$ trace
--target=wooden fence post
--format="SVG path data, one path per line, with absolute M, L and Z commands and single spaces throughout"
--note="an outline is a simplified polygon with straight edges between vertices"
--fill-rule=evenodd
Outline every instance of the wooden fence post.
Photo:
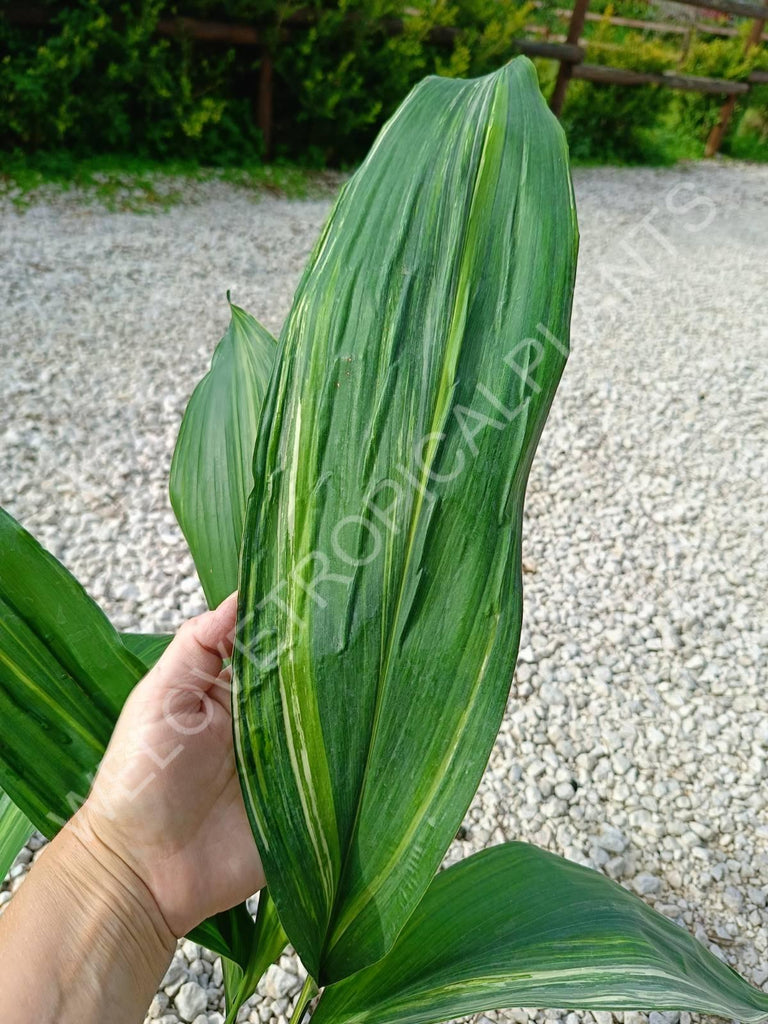
M 265 49 L 262 54 L 259 72 L 258 104 L 257 109 L 257 123 L 262 135 L 264 147 L 264 156 L 268 161 L 272 156 L 272 129 L 273 107 L 273 63 L 271 53 Z
M 556 116 L 560 118 L 568 85 L 572 76 L 573 66 L 571 62 L 561 61 L 555 86 L 550 102 L 550 107 Z M 573 11 L 570 21 L 566 41 L 570 45 L 578 45 L 582 33 L 589 4 L 589 0 L 575 0 Z
M 705 149 L 705 157 L 713 157 L 719 150 L 734 111 L 736 103 L 736 96 L 732 95 L 727 97 L 721 109 L 718 123 L 712 129 L 708 137 Z M 760 44 L 763 31 L 766 22 L 766 18 L 754 20 L 750 33 L 745 42 L 744 53 L 746 54 L 755 46 Z M 766 0 L 766 15 L 768 18 L 768 0 Z

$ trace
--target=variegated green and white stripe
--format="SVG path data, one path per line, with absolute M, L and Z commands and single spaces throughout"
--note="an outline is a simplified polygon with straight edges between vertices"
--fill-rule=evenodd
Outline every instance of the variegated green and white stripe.
M 324 984 L 344 977 L 383 956 L 419 902 L 471 800 L 498 730 L 515 664 L 521 617 L 520 543 L 524 488 L 531 460 L 566 357 L 577 235 L 564 136 L 540 95 L 532 64 L 520 57 L 495 74 L 471 81 L 430 78 L 414 90 L 381 134 L 364 164 L 344 189 L 310 260 L 286 323 L 260 426 L 241 566 L 240 641 L 235 654 L 235 710 L 238 759 L 246 800 L 280 918 L 309 971 Z
M 126 697 L 169 641 L 168 637 L 129 635 L 124 644 L 101 609 L 90 598 L 78 581 L 12 517 L 0 508 L 0 783 L 8 793 L 0 792 L 0 877 L 35 827 L 51 838 L 85 799 Z M 286 941 L 265 902 L 263 917 L 270 925 L 257 931 L 244 904 L 206 921 L 190 934 L 193 939 L 239 964 L 247 979 L 277 955 Z M 255 948 L 262 931 L 267 945 Z
M 753 1024 L 768 1019 L 768 996 L 749 985 L 685 931 L 604 876 L 524 843 L 509 843 L 481 852 L 438 875 L 388 955 L 375 965 L 326 990 L 313 1017 L 313 1024 L 429 1024 L 494 1008 L 528 1006 L 621 1010 L 679 1009 L 720 1015 Z
M 0 719 L 3 728 L 0 749 L 0 785 L 40 831 L 51 837 L 88 794 L 92 777 L 104 752 L 125 699 L 146 668 L 123 644 L 106 617 L 69 572 L 8 514 L 0 509 Z
M 0 790 L 0 879 L 4 878 L 16 857 L 32 833 L 33 827 L 28 818 L 15 806 L 6 793 Z

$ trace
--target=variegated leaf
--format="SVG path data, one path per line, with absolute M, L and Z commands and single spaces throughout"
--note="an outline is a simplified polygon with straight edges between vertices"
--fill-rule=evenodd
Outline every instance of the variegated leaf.
M 313 1024 L 429 1024 L 490 1009 L 514 1006 L 561 1007 L 595 1010 L 682 1010 L 713 1014 L 755 1024 L 768 1019 L 768 995 L 751 986 L 682 929 L 605 876 L 524 843 L 507 843 L 474 855 L 437 876 L 388 955 L 373 966 L 326 990 L 312 1019 Z
M 366 161 L 345 187 L 309 262 L 281 337 L 280 354 L 262 414 L 244 541 L 240 596 L 240 634 L 234 657 L 236 734 L 242 784 L 272 894 L 289 937 L 312 975 L 325 984 L 364 968 L 387 952 L 428 886 L 479 782 L 503 714 L 516 657 L 521 617 L 521 517 L 527 472 L 567 354 L 577 235 L 564 135 L 542 99 L 531 63 L 520 57 L 493 75 L 470 81 L 429 78 L 416 88 L 381 133 Z
M 246 504 L 252 485 L 253 452 L 260 410 L 274 362 L 276 342 L 250 314 L 230 303 L 231 322 L 214 353 L 210 370 L 197 386 L 191 397 L 183 418 L 171 466 L 170 493 L 172 506 L 190 547 L 209 606 L 215 607 L 237 588 L 239 558 Z

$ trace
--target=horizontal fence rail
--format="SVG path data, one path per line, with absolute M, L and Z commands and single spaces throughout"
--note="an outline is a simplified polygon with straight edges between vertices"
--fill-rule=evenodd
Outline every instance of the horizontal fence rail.
M 582 63 L 574 66 L 572 77 L 596 83 L 627 85 L 637 85 L 654 84 L 677 90 L 713 94 L 736 95 L 747 93 L 750 85 L 741 82 L 681 75 L 670 72 L 659 73 L 641 72 Z
M 654 33 L 687 36 L 694 31 L 701 34 L 729 38 L 738 37 L 738 29 L 705 21 L 696 20 L 683 24 L 664 21 L 651 21 L 615 15 L 608 16 L 604 13 L 587 11 L 585 17 L 587 22 L 598 22 L 607 21 L 613 26 L 630 28 Z M 570 8 L 556 8 L 550 12 L 561 19 L 570 19 L 572 12 Z M 542 33 L 549 34 L 549 29 L 536 24 L 526 25 L 526 31 L 536 34 Z M 534 0 L 532 7 L 536 10 L 546 8 L 542 0 Z M 762 35 L 762 41 L 768 41 L 768 33 Z M 558 36 L 552 36 L 556 41 Z

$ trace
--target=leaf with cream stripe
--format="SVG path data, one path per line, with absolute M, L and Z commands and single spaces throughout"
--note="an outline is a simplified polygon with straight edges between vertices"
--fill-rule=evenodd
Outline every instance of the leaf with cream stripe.
M 51 839 L 85 799 L 124 702 L 134 685 L 145 675 L 148 666 L 126 647 L 106 616 L 67 569 L 6 512 L 0 509 L 0 783 L 8 793 L 0 793 L 0 860 L 14 858 L 33 826 Z M 205 921 L 190 937 L 239 962 L 245 972 L 256 954 L 251 939 L 252 921 L 244 905 Z M 169 638 L 127 638 L 150 661 Z
M 5 878 L 15 859 L 33 832 L 33 827 L 31 823 L 21 810 L 15 806 L 6 793 L 0 790 L 0 880 Z
M 39 830 L 50 837 L 88 795 L 92 778 L 104 751 L 126 697 L 145 671 L 144 664 L 126 649 L 110 622 L 71 574 L 4 510 L 0 509 L 0 717 L 3 723 L 3 741 L 0 751 L 0 784 Z
M 264 403 L 244 538 L 234 701 L 238 762 L 247 806 L 281 922 L 312 976 L 327 984 L 365 967 L 386 953 L 424 893 L 476 789 L 500 724 L 515 663 L 521 619 L 521 518 L 527 472 L 567 355 L 577 235 L 564 136 L 540 95 L 532 64 L 520 57 L 493 75 L 470 81 L 429 78 L 414 90 L 381 133 L 366 161 L 345 187 L 309 262 L 281 336 L 278 362 Z
M 768 995 L 749 985 L 685 931 L 605 876 L 523 843 L 508 843 L 483 851 L 438 875 L 388 955 L 376 964 L 326 990 L 312 1019 L 314 1024 L 430 1024 L 491 1009 L 514 1006 L 561 1007 L 597 1010 L 684 1010 L 717 1015 L 755 1024 L 768 1019 Z

